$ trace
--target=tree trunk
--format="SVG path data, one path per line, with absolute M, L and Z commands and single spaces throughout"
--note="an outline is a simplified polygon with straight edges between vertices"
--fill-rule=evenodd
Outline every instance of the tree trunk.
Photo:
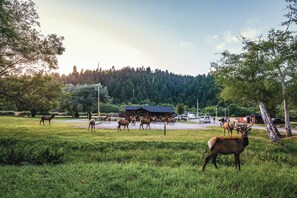
M 259 101 L 258 100 L 258 104 L 261 112 L 262 118 L 266 127 L 269 138 L 274 142 L 278 142 L 280 139 L 280 134 L 277 129 L 273 124 L 269 115 L 265 106 L 263 102 Z
M 286 95 L 286 89 L 285 84 L 282 80 L 282 91 L 283 101 L 284 109 L 285 123 L 285 127 L 287 135 L 287 137 L 291 137 L 292 135 L 291 127 L 289 118 L 288 103 Z

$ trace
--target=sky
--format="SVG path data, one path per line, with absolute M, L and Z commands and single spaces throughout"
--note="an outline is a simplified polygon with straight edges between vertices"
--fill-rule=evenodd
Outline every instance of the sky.
M 242 47 L 239 37 L 241 35 L 254 40 L 261 36 L 266 36 L 270 28 L 281 29 L 280 22 L 285 21 L 286 5 L 286 0 L 154 0 L 46 0 L 33 0 L 39 15 L 40 29 L 43 34 L 56 34 L 65 38 L 63 43 L 66 50 L 58 59 L 59 73 L 64 74 L 71 73 L 75 64 L 79 72 L 83 69 L 95 70 L 99 67 L 104 70 L 109 69 L 113 66 L 117 69 L 128 66 L 136 68 L 144 66 L 153 69 L 167 70 L 176 74 L 195 76 L 201 74 L 208 74 L 210 67 L 210 63 L 219 60 L 221 51 L 228 50 L 233 53 L 239 53 Z

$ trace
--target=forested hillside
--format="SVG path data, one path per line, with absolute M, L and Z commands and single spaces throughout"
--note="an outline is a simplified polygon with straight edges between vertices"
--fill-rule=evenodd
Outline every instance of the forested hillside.
M 199 106 L 204 107 L 217 104 L 218 102 L 217 95 L 219 91 L 218 87 L 215 84 L 212 75 L 187 76 L 174 74 L 167 71 L 162 71 L 158 69 L 152 71 L 150 67 L 144 68 L 145 67 L 137 68 L 125 67 L 116 71 L 115 67 L 108 70 L 83 70 L 78 72 L 75 65 L 73 68 L 73 72 L 68 75 L 61 75 L 56 74 L 57 79 L 62 82 L 68 84 L 94 84 L 101 83 L 102 85 L 107 87 L 109 94 L 113 99 L 114 103 L 130 102 L 135 103 L 142 103 L 155 104 L 155 105 L 167 103 L 172 104 L 184 104 L 190 107 L 196 107 L 197 99 L 199 100 Z

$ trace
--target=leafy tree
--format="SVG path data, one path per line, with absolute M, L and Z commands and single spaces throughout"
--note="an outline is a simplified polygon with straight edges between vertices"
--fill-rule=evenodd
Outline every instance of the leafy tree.
M 185 110 L 184 107 L 184 105 L 180 104 L 179 103 L 176 107 L 176 110 L 177 114 L 183 114 Z
M 62 44 L 63 38 L 53 34 L 43 36 L 37 28 L 40 26 L 38 21 L 39 17 L 36 11 L 34 3 L 30 0 L 26 1 L 10 0 L 1 0 L 0 3 L 0 76 L 18 73 L 27 73 L 42 68 L 46 68 L 46 64 L 49 69 L 57 69 L 57 55 L 61 55 L 65 50 Z
M 289 97 L 289 93 L 287 90 L 290 85 L 293 81 L 296 75 L 297 69 L 296 64 L 297 58 L 297 39 L 291 33 L 287 31 L 285 32 L 280 30 L 276 31 L 272 29 L 269 33 L 267 41 L 261 41 L 258 46 L 261 51 L 266 58 L 266 60 L 271 67 L 270 72 L 271 77 L 275 79 L 277 83 L 281 84 L 281 93 L 284 109 L 285 124 L 288 137 L 292 136 L 291 128 L 290 124 L 289 115 L 289 106 L 288 102 Z
M 65 109 L 69 111 L 72 116 L 79 117 L 79 111 L 83 111 L 88 113 L 97 112 L 98 106 L 98 86 L 100 86 L 100 102 L 106 103 L 111 101 L 107 91 L 106 87 L 102 87 L 101 85 L 95 84 L 88 85 L 88 84 L 81 85 L 77 85 L 67 84 L 63 90 L 63 95 L 62 99 L 60 103 L 60 109 L 63 110 Z M 101 108 L 102 104 L 100 104 L 100 110 Z
M 276 128 L 272 123 L 269 113 L 267 110 L 266 106 L 271 98 L 276 97 L 275 93 L 278 93 L 280 89 L 279 85 L 275 83 L 275 79 L 269 76 L 271 69 L 271 65 L 267 63 L 266 57 L 260 52 L 258 47 L 255 42 L 248 42 L 244 39 L 244 51 L 239 54 L 232 54 L 227 51 L 223 52 L 221 60 L 217 63 L 212 63 L 212 70 L 217 83 L 223 86 L 223 89 L 220 95 L 223 99 L 233 101 L 240 98 L 241 102 L 252 103 L 258 104 L 262 117 L 267 129 L 268 135 L 273 141 L 278 141 L 280 136 L 280 135 Z
M 39 112 L 47 112 L 52 109 L 58 106 L 58 99 L 62 93 L 62 84 L 55 80 L 52 76 L 48 75 L 43 75 L 42 73 L 38 73 L 33 76 L 23 75 L 25 76 L 17 77 L 10 76 L 2 79 L 1 80 L 2 89 L 4 94 L 3 94 L 6 98 L 14 101 L 17 108 L 17 110 L 21 111 L 26 110 L 31 112 L 33 118 Z

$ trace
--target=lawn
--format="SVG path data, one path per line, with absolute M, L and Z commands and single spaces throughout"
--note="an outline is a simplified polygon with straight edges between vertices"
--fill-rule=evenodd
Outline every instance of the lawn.
M 207 130 L 170 130 L 165 137 L 162 130 L 141 130 L 135 129 L 119 132 L 115 129 L 98 130 L 89 133 L 86 128 L 81 128 L 71 122 L 61 122 L 58 117 L 53 120 L 52 125 L 39 125 L 39 118 L 6 117 L 2 116 L 0 120 L 0 197 L 297 197 L 297 137 L 282 140 L 282 145 L 270 142 L 265 131 L 251 129 L 249 145 L 241 155 L 241 171 L 235 170 L 233 156 L 218 156 L 217 163 L 220 169 L 216 169 L 211 162 L 207 166 L 205 172 L 200 171 L 205 158 L 210 153 L 206 143 L 210 137 L 223 135 L 222 128 L 214 127 Z

